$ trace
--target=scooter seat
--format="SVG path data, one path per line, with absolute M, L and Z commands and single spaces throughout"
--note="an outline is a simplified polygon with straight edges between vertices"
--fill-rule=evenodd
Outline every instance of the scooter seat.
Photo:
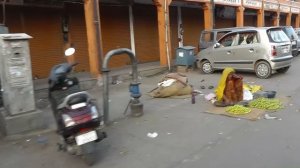
M 73 97 L 67 102 L 67 105 L 71 106 L 72 105 L 84 102 L 87 102 L 88 99 L 86 95 L 77 95 Z
M 91 96 L 85 91 L 81 91 L 83 92 L 72 93 L 74 94 L 69 95 L 64 99 L 62 103 L 57 106 L 57 109 L 61 109 L 65 107 L 66 107 L 80 103 L 86 102 L 87 103 L 91 100 Z

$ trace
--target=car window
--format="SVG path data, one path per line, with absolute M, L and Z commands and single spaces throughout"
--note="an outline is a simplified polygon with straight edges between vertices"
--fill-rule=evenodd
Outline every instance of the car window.
M 217 36 L 216 40 L 218 40 L 226 34 L 230 32 L 231 31 L 220 31 L 222 32 L 217 32 Z
M 257 32 L 241 32 L 243 33 L 239 33 L 239 36 L 238 45 L 242 45 L 251 44 L 258 43 L 258 41 Z
M 238 45 L 238 38 L 237 33 L 231 33 L 233 34 L 229 34 L 225 36 L 221 39 L 220 38 L 219 42 L 222 47 L 226 47 Z
M 203 34 L 202 32 L 201 41 L 206 42 L 213 42 L 214 41 L 213 34 L 215 33 L 211 32 L 204 32 Z
M 273 42 L 277 43 L 290 41 L 286 34 L 280 29 L 269 29 L 267 32 L 268 36 L 270 41 Z

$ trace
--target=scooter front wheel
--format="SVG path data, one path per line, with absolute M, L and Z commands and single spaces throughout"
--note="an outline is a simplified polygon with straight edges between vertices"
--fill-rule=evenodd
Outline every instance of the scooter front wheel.
M 97 159 L 96 148 L 96 143 L 94 142 L 91 142 L 81 145 L 82 155 L 83 160 L 90 166 L 94 164 L 95 163 Z

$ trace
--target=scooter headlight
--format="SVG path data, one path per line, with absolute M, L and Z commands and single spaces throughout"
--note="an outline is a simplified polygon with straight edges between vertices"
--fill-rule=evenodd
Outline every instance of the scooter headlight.
M 98 118 L 99 116 L 98 110 L 97 110 L 96 106 L 92 106 L 91 109 L 91 118 L 94 119 Z
M 63 114 L 62 116 L 65 126 L 68 127 L 75 125 L 75 123 L 71 117 L 69 115 Z

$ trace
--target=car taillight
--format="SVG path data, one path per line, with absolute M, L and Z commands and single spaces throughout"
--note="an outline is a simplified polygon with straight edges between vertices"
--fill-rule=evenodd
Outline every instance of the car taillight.
M 275 46 L 271 46 L 271 55 L 273 56 L 277 56 L 276 47 Z

